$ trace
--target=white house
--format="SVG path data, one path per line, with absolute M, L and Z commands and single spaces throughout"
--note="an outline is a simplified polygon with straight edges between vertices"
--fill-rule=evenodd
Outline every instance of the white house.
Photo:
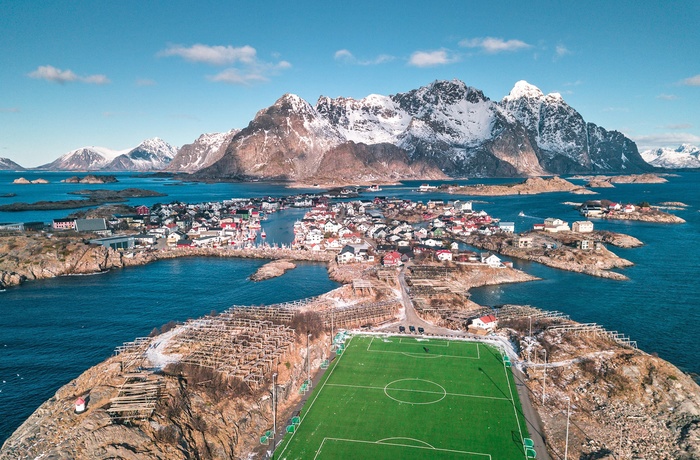
M 501 232 L 510 233 L 514 233 L 515 229 L 515 223 L 513 222 L 499 222 L 498 226 Z
M 497 318 L 493 315 L 489 314 L 473 320 L 471 325 L 476 328 L 491 331 L 495 330 L 497 328 L 498 322 Z
M 532 248 L 533 246 L 534 241 L 533 237 L 529 236 L 515 236 L 513 239 L 513 245 L 514 247 L 523 249 L 524 248 Z
M 500 258 L 494 254 L 488 252 L 485 253 L 481 253 L 480 258 L 482 263 L 487 265 L 492 268 L 499 268 L 503 267 L 503 265 Z
M 577 221 L 572 224 L 572 229 L 574 232 L 583 233 L 589 233 L 593 231 L 594 227 L 593 222 L 589 221 Z
M 436 255 L 438 260 L 443 261 L 451 261 L 452 259 L 452 253 L 450 250 L 442 249 L 444 250 L 440 250 L 436 251 Z
M 555 233 L 565 231 L 570 231 L 570 228 L 567 222 L 557 218 L 547 218 L 544 222 L 544 231 Z

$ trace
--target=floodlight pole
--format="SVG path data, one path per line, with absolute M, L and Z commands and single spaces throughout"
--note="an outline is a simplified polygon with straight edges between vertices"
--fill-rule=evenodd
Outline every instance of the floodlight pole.
M 542 405 L 544 406 L 545 402 L 546 390 L 546 379 L 547 359 L 547 354 L 546 349 L 543 349 L 544 355 L 544 367 L 543 384 Z
M 307 365 L 307 382 L 311 381 L 310 380 L 310 363 L 309 346 L 309 342 L 311 335 L 307 330 L 307 351 L 306 355 Z
M 273 373 L 272 377 L 273 387 L 272 399 L 273 411 L 273 434 L 272 455 L 272 459 L 274 459 L 274 455 L 276 444 L 276 415 L 277 409 L 276 386 L 276 381 L 277 373 Z
M 529 336 L 532 337 L 532 320 L 531 316 L 527 317 L 529 318 Z
M 567 397 L 567 415 L 566 434 L 566 438 L 565 451 L 564 460 L 568 460 L 568 449 L 569 433 L 570 411 L 570 397 Z

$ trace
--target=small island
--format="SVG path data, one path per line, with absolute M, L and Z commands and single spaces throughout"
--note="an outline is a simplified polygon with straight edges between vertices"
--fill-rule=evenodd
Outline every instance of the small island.
M 113 175 L 87 175 L 83 177 L 73 176 L 61 181 L 65 183 L 91 184 L 101 184 L 114 183 L 118 182 L 117 178 Z
M 500 185 L 485 185 L 481 184 L 466 186 L 443 185 L 438 189 L 453 194 L 459 194 L 483 196 L 529 195 L 545 193 L 562 192 L 568 192 L 578 194 L 593 194 L 597 193 L 582 187 L 574 184 L 559 177 L 544 178 L 538 177 L 531 177 L 520 183 Z
M 50 182 L 42 178 L 39 178 L 31 181 L 23 177 L 14 180 L 12 184 L 20 184 L 24 185 L 31 184 L 47 184 Z
M 279 260 L 274 260 L 260 267 L 250 278 L 253 281 L 261 281 L 281 276 L 287 271 L 296 268 L 296 264 L 287 259 L 281 259 Z
M 586 180 L 587 182 L 586 187 L 593 188 L 610 188 L 615 186 L 612 184 L 638 184 L 642 183 L 649 184 L 655 184 L 666 183 L 668 180 L 656 174 L 647 173 L 645 174 L 636 174 L 612 176 L 601 175 L 591 176 L 575 176 L 570 179 Z
M 40 201 L 32 203 L 21 202 L 17 202 L 0 206 L 0 211 L 7 212 L 32 211 L 59 210 L 64 210 L 81 208 L 98 206 L 110 202 L 124 202 L 131 198 L 156 197 L 162 197 L 168 195 L 153 191 L 133 188 L 129 188 L 122 190 L 81 190 L 69 193 L 76 195 L 88 196 L 86 199 L 65 200 L 57 201 Z
M 591 218 L 599 218 L 613 220 L 628 220 L 657 223 L 685 223 L 685 220 L 672 214 L 662 211 L 657 207 L 653 207 L 647 202 L 642 202 L 636 205 L 632 204 L 627 204 L 623 205 L 609 200 L 590 200 L 576 207 L 583 216 Z

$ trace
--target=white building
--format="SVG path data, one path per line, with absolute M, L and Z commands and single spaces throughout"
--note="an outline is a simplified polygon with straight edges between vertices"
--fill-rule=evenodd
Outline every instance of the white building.
M 594 227 L 593 222 L 589 221 L 577 221 L 572 224 L 572 229 L 574 232 L 583 233 L 589 233 L 593 231 Z

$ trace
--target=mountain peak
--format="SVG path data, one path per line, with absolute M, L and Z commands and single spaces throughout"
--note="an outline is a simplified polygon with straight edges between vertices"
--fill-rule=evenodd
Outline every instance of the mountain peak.
M 509 100 L 525 98 L 543 98 L 544 94 L 539 88 L 531 84 L 524 80 L 519 80 L 514 86 L 509 95 L 504 98 L 504 100 Z
M 287 93 L 282 96 L 275 102 L 273 106 L 283 110 L 288 110 L 294 112 L 311 112 L 312 108 L 310 104 L 298 95 L 290 93 Z

